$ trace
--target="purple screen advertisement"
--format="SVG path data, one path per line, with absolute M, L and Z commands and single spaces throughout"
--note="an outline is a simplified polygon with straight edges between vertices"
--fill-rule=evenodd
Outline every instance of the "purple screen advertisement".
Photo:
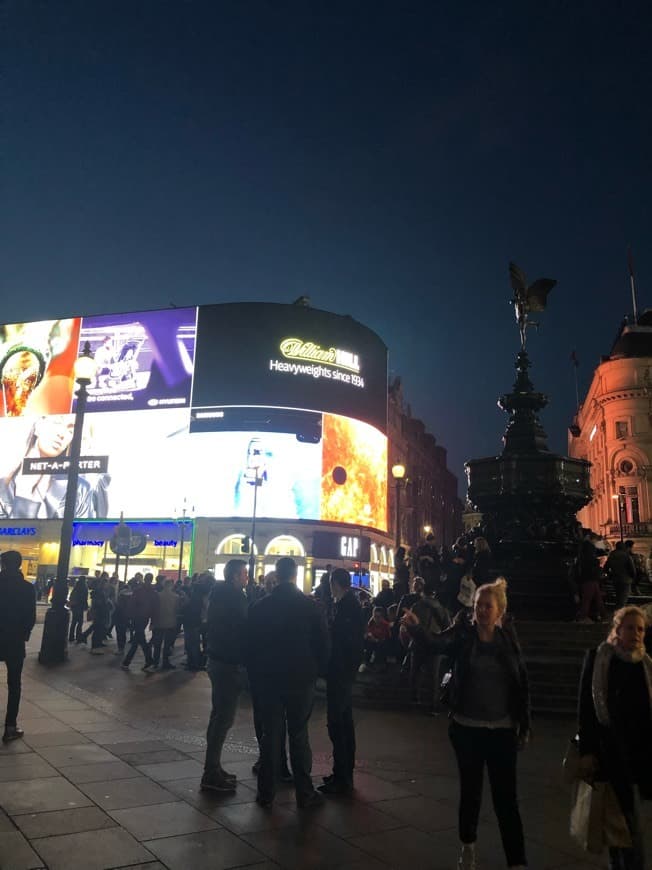
M 125 314 L 84 317 L 82 321 L 79 351 L 88 341 L 96 363 L 96 374 L 88 389 L 87 412 L 189 407 L 190 400 L 195 352 L 197 308 L 193 307 Z

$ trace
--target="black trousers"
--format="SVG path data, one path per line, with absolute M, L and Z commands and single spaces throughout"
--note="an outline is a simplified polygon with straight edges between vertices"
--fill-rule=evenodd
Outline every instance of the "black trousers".
M 121 619 L 119 619 L 113 624 L 115 625 L 117 646 L 119 651 L 123 651 L 126 645 L 126 639 L 128 624 L 128 622 Z
M 169 664 L 169 659 L 176 635 L 176 627 L 166 629 L 158 628 L 154 629 L 152 635 L 153 660 L 154 664 L 158 666 L 161 656 L 161 649 L 163 656 L 163 665 Z
M 348 786 L 352 786 L 355 763 L 356 743 L 352 706 L 352 692 L 354 679 L 343 676 L 329 676 L 327 683 L 327 729 L 333 748 L 333 775 L 338 782 Z
M 5 727 L 9 727 L 16 726 L 21 694 L 21 679 L 24 660 L 24 655 L 21 651 L 20 653 L 9 653 L 5 654 L 5 661 L 7 672 L 7 682 L 8 694 L 5 721 Z
M 144 653 L 146 665 L 152 665 L 152 659 L 151 646 L 150 642 L 146 639 L 145 632 L 146 623 L 135 623 L 134 638 L 124 659 L 122 664 L 129 665 L 133 658 L 138 648 L 141 647 Z
M 523 828 L 518 806 L 516 780 L 517 738 L 515 729 L 468 727 L 452 721 L 449 732 L 451 741 L 457 757 L 460 779 L 459 832 L 461 843 L 471 844 L 476 841 L 482 795 L 484 768 L 487 767 L 494 808 L 498 821 L 504 851 L 509 867 L 527 864 L 525 853 Z
M 288 689 L 269 684 L 257 685 L 254 690 L 260 707 L 263 726 L 261 761 L 258 777 L 258 793 L 263 800 L 270 801 L 274 798 L 280 771 L 281 745 L 284 721 L 286 718 L 291 763 L 297 801 L 299 803 L 310 796 L 314 790 L 311 777 L 312 755 L 308 732 L 308 724 L 312 711 L 314 692 L 314 684 Z
M 84 609 L 82 608 L 73 607 L 71 611 L 72 615 L 69 632 L 69 642 L 71 643 L 81 638 L 83 628 L 84 616 Z
M 251 697 L 253 709 L 254 727 L 259 749 L 259 756 L 262 757 L 262 749 L 264 730 L 264 726 L 262 712 L 260 703 L 257 698 L 256 694 L 252 685 L 250 686 Z M 287 739 L 287 727 L 285 719 L 282 724 L 280 742 L 281 749 L 280 754 L 279 770 L 283 773 L 288 770 L 288 760 L 286 747 Z

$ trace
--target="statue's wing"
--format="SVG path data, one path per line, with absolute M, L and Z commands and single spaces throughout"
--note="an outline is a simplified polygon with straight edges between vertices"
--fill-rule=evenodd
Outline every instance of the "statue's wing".
M 510 282 L 512 289 L 516 292 L 526 293 L 527 285 L 527 279 L 525 274 L 515 263 L 511 262 L 509 264 Z
M 526 293 L 529 310 L 535 312 L 541 312 L 545 310 L 548 295 L 557 282 L 552 279 L 542 278 L 534 282 L 527 289 Z

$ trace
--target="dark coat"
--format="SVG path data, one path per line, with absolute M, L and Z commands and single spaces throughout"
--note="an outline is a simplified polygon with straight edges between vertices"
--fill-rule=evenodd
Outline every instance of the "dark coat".
M 86 611 L 88 608 L 88 588 L 85 581 L 77 581 L 69 596 L 69 606 L 73 609 Z
M 247 620 L 248 602 L 244 591 L 229 583 L 222 581 L 215 584 L 211 593 L 208 611 L 208 655 L 211 659 L 230 664 L 245 664 L 245 637 Z
M 600 723 L 596 712 L 593 693 L 593 679 L 597 650 L 593 649 L 586 653 L 581 677 L 578 704 L 578 726 L 580 755 L 594 755 L 599 761 L 599 778 L 606 779 L 616 786 L 620 792 L 629 790 L 634 782 L 640 786 L 642 796 L 652 800 L 652 714 L 651 703 L 644 677 L 642 665 L 622 664 L 613 657 L 609 667 L 606 700 L 610 723 L 609 727 Z M 625 733 L 619 713 L 635 699 L 628 698 L 626 702 L 622 696 L 623 686 L 619 684 L 617 676 L 621 668 L 637 668 L 641 677 L 635 683 L 641 696 L 636 698 L 640 712 L 635 716 L 634 733 Z
M 157 615 L 159 602 L 157 592 L 153 585 L 143 584 L 136 587 L 131 598 L 130 605 L 130 615 L 134 622 L 140 624 L 147 624 L 151 619 Z
M 22 572 L 0 571 L 0 660 L 6 660 L 12 657 L 25 658 L 25 644 L 29 637 L 36 620 L 36 599 L 35 590 L 31 583 L 25 581 Z
M 489 583 L 491 580 L 490 570 L 492 565 L 492 555 L 490 551 L 486 550 L 480 550 L 475 556 L 472 568 L 472 578 L 477 587 Z
M 452 675 L 449 685 L 449 702 L 452 716 L 457 712 L 464 693 L 464 686 L 469 670 L 470 659 L 478 637 L 475 627 L 466 617 L 458 618 L 453 626 L 440 634 L 427 634 L 421 626 L 409 626 L 408 631 L 417 644 L 435 654 L 447 656 L 451 665 Z M 495 637 L 499 647 L 500 660 L 511 679 L 510 704 L 510 715 L 517 724 L 519 735 L 524 736 L 530 731 L 531 715 L 529 683 L 525 665 L 517 638 L 512 628 L 495 628 Z
M 264 685 L 271 685 L 280 690 L 304 688 L 315 682 L 316 676 L 326 674 L 329 656 L 329 641 L 325 620 L 317 602 L 306 596 L 291 583 L 285 582 L 279 584 L 269 595 L 257 602 L 250 608 L 247 629 L 247 664 L 252 682 Z
M 364 644 L 365 622 L 362 608 L 354 593 L 349 590 L 334 606 L 334 617 L 331 627 L 331 652 L 328 668 L 328 679 L 338 679 L 353 680 L 362 661 L 364 652 Z

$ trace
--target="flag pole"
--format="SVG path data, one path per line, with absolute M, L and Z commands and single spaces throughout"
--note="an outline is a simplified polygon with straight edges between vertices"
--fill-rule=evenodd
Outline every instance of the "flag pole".
M 574 378 L 576 398 L 576 411 L 579 411 L 580 404 L 579 397 L 578 372 L 579 362 L 575 349 L 571 354 L 571 361 L 573 366 L 574 372 Z
M 634 320 L 634 324 L 638 324 L 638 318 L 637 299 L 634 267 L 631 247 L 628 246 L 627 251 L 628 268 L 630 280 L 630 287 L 632 296 L 632 300 Z

